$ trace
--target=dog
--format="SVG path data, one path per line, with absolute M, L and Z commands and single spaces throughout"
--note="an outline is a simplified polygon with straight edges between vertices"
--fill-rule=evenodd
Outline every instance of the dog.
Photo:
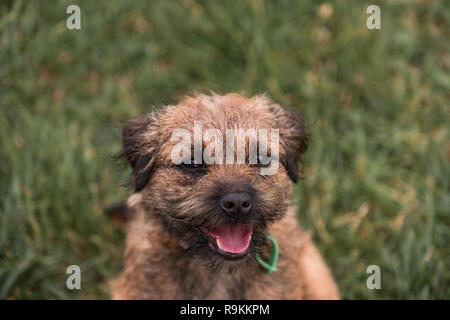
M 292 186 L 299 178 L 302 153 L 306 151 L 308 143 L 304 122 L 300 116 L 279 106 L 264 95 L 247 98 L 239 94 L 218 95 L 214 93 L 210 95 L 198 94 L 184 97 L 179 104 L 169 106 L 131 120 L 123 130 L 123 157 L 132 168 L 131 183 L 135 191 L 126 202 L 127 222 L 127 236 L 123 272 L 111 283 L 112 299 L 339 299 L 339 293 L 330 271 L 307 233 L 298 225 L 296 210 L 291 203 Z M 184 162 L 173 161 L 174 149 L 181 139 L 174 139 L 173 133 L 178 129 L 193 136 L 199 133 L 193 125 L 201 121 L 200 136 L 208 130 L 215 130 L 215 141 L 220 136 L 225 137 L 228 129 L 256 130 L 265 129 L 278 133 L 278 144 L 265 148 L 271 152 L 278 148 L 278 155 L 270 155 L 280 163 L 275 173 L 263 175 L 260 170 L 269 166 L 258 158 L 250 164 L 250 138 L 245 138 L 245 163 L 226 163 L 220 159 L 211 165 L 195 161 L 194 156 L 184 149 Z M 221 144 L 217 144 L 212 156 L 222 153 Z M 230 150 L 237 152 L 233 139 Z M 204 150 L 207 144 L 202 140 L 199 145 Z M 185 146 L 197 143 L 191 139 Z

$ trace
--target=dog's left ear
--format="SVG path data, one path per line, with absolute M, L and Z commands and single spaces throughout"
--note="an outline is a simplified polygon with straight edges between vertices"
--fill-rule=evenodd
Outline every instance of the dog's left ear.
M 285 151 L 285 155 L 280 160 L 287 172 L 291 180 L 295 183 L 299 180 L 299 169 L 298 165 L 301 161 L 302 154 L 307 150 L 308 144 L 308 136 L 305 130 L 304 120 L 296 113 L 285 109 L 277 105 L 273 105 L 269 108 L 275 114 L 280 135 L 280 143 L 282 144 Z
M 158 143 L 157 113 L 153 112 L 145 115 L 140 116 L 128 122 L 126 126 L 124 127 L 122 136 L 123 142 L 123 148 L 122 155 L 132 167 L 133 171 L 131 180 L 136 192 L 142 190 L 148 182 L 154 169 L 155 154 L 157 149 Z

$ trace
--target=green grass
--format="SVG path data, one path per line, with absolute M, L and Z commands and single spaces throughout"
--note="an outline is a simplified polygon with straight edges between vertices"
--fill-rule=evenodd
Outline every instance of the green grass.
M 369 31 L 366 27 L 366 3 L 362 1 L 330 1 L 331 16 L 315 1 L 98 1 L 46 1 L 3 1 L 0 5 L 0 299 L 52 299 L 109 298 L 107 282 L 120 271 L 124 234 L 102 214 L 105 208 L 125 198 L 131 191 L 121 186 L 130 172 L 110 159 L 120 148 L 120 127 L 128 119 L 162 105 L 176 102 L 181 95 L 192 91 L 225 93 L 235 91 L 250 95 L 265 92 L 279 103 L 304 113 L 312 139 L 305 158 L 306 176 L 294 190 L 301 223 L 313 233 L 316 242 L 331 268 L 345 299 L 425 299 L 450 298 L 450 145 L 449 141 L 450 61 L 450 6 L 448 1 L 373 1 L 381 6 L 381 30 Z M 66 7 L 74 3 L 81 5 L 82 31 L 68 31 L 65 25 Z M 65 287 L 66 267 L 72 264 L 80 265 L 82 272 L 82 290 L 70 291 Z M 380 265 L 382 274 L 381 290 L 367 290 L 365 269 L 371 264 Z

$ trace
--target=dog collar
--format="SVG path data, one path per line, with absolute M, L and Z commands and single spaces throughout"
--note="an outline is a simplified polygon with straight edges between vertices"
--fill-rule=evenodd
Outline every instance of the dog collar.
M 278 249 L 278 245 L 276 239 L 269 235 L 266 235 L 266 238 L 270 240 L 272 245 L 272 249 L 269 261 L 270 262 L 266 262 L 261 259 L 258 248 L 256 250 L 255 254 L 255 258 L 259 264 L 263 266 L 266 270 L 267 268 L 267 273 L 270 274 L 275 271 L 277 271 L 276 262 L 277 264 L 279 250 Z

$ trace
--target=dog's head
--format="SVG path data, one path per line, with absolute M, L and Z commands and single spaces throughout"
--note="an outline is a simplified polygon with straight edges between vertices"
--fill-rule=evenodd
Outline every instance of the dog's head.
M 137 118 L 129 122 L 123 132 L 124 156 L 133 169 L 132 182 L 135 190 L 141 193 L 144 207 L 162 221 L 167 230 L 186 249 L 186 253 L 215 267 L 228 266 L 242 266 L 264 241 L 268 224 L 280 219 L 285 213 L 290 201 L 291 186 L 298 178 L 300 157 L 307 147 L 307 140 L 302 119 L 297 115 L 282 108 L 263 96 L 247 99 L 237 93 L 224 96 L 210 96 L 200 95 L 186 98 L 175 106 L 167 106 L 160 110 Z M 260 139 L 266 139 L 264 144 Z

